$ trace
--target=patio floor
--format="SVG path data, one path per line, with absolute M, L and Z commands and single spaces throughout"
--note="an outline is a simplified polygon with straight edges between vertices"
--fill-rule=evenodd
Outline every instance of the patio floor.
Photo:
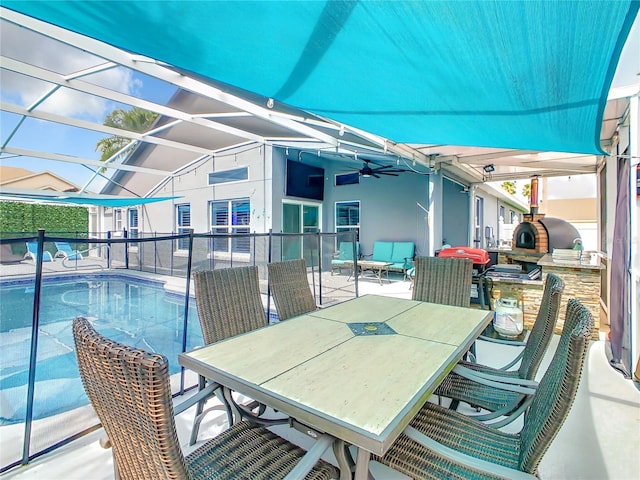
M 640 392 L 630 380 L 626 380 L 608 365 L 605 353 L 606 344 L 602 338 L 592 344 L 579 390 L 569 417 L 543 459 L 538 472 L 543 479 L 604 479 L 628 480 L 640 478 L 640 456 L 637 451 L 640 444 Z M 28 465 L 5 473 L 2 478 L 19 480 L 42 479 L 74 479 L 111 480 L 113 476 L 111 453 L 99 447 L 98 440 L 104 431 L 99 430 L 35 460 Z M 364 279 L 359 282 L 360 295 L 371 293 L 410 298 L 409 283 L 396 277 L 380 286 L 376 280 Z M 500 366 L 513 356 L 513 348 L 479 341 L 477 347 L 479 362 Z M 221 431 L 225 425 L 224 418 L 213 411 L 204 421 L 200 431 L 199 441 L 203 441 Z M 194 408 L 176 418 L 180 439 L 186 452 Z M 278 427 L 278 433 L 304 446 L 308 446 L 308 439 L 297 432 L 286 427 Z M 542 373 L 551 359 L 558 339 L 555 335 L 541 368 Z M 377 478 L 394 478 L 386 472 Z M 510 429 L 519 429 L 517 421 Z M 329 452 L 326 460 L 333 461 Z

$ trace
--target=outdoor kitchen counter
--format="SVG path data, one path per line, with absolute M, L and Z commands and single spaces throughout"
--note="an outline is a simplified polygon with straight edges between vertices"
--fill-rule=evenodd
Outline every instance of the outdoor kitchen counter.
M 538 266 L 555 268 L 564 270 L 567 269 L 604 270 L 605 268 L 600 259 L 600 255 L 596 252 L 584 251 L 581 261 L 557 261 L 553 259 L 552 254 L 546 254 L 537 262 Z
M 600 305 L 601 289 L 601 275 L 606 269 L 598 254 L 589 256 L 589 252 L 585 252 L 589 261 L 571 262 L 567 261 L 559 262 L 553 260 L 551 254 L 544 255 L 537 263 L 542 269 L 542 280 L 529 280 L 492 277 L 492 301 L 500 297 L 507 297 L 519 299 L 523 309 L 525 327 L 530 329 L 534 324 L 540 305 L 544 288 L 543 281 L 547 274 L 552 273 L 560 277 L 565 283 L 559 318 L 554 332 L 560 334 L 563 326 L 567 301 L 571 298 L 576 298 L 589 309 L 595 320 L 594 338 L 598 338 L 601 309 Z

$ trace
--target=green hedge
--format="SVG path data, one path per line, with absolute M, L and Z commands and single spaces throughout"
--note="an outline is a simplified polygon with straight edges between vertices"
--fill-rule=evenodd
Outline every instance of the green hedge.
M 36 235 L 39 229 L 45 229 L 45 235 L 79 237 L 86 238 L 88 231 L 88 209 L 83 207 L 34 204 L 14 202 L 0 202 L 0 234 L 2 238 L 11 238 Z M 25 247 L 20 249 L 26 251 Z M 16 251 L 14 253 L 24 253 Z

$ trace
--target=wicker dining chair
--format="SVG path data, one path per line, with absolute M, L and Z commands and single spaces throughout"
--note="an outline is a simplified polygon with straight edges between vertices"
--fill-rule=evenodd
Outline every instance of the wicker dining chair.
M 556 352 L 540 383 L 520 432 L 515 434 L 502 431 L 454 411 L 429 403 L 424 406 L 397 440 L 383 457 L 375 457 L 376 460 L 414 479 L 471 479 L 522 478 L 535 479 L 540 462 L 560 429 L 569 413 L 575 397 L 594 328 L 594 320 L 589 311 L 575 299 L 570 299 L 567 307 L 565 323 Z
M 526 408 L 531 398 L 531 394 L 537 385 L 534 380 L 552 337 L 559 314 L 562 294 L 565 286 L 564 281 L 554 274 L 547 274 L 542 300 L 533 326 L 519 355 L 506 365 L 497 369 L 483 364 L 461 361 L 434 392 L 438 395 L 465 402 L 475 407 L 479 407 L 491 413 L 473 416 L 479 420 L 491 420 L 501 417 L 506 417 L 493 425 L 497 427 L 506 425 L 519 416 Z M 509 383 L 514 390 L 494 388 L 493 382 Z M 511 369 L 518 361 L 519 365 L 517 369 Z
M 456 306 L 466 307 L 470 306 L 473 264 L 471 260 L 459 258 L 416 257 L 414 261 L 415 274 L 412 299 L 427 302 Z
M 298 259 L 279 262 L 273 262 L 268 264 L 268 281 L 272 297 L 273 297 L 277 313 L 280 320 L 285 320 L 317 309 L 316 303 L 312 292 L 308 282 L 306 262 L 304 259 Z
M 199 319 L 205 343 L 209 344 L 268 325 L 267 319 L 260 292 L 257 266 L 240 267 L 198 271 L 193 273 L 195 296 Z
M 242 420 L 184 457 L 180 447 L 173 413 L 185 409 L 173 406 L 169 377 L 168 360 L 163 355 L 132 348 L 104 337 L 95 330 L 88 320 L 80 317 L 73 320 L 73 331 L 80 374 L 86 392 L 107 434 L 113 453 L 115 478 L 131 480 L 170 479 L 276 479 L 284 478 L 301 461 L 306 452 L 263 427 Z M 333 466 L 323 461 L 307 457 L 303 462 L 310 463 L 310 471 L 304 479 L 325 479 L 338 478 L 338 473 Z
M 257 265 L 240 267 L 198 271 L 193 273 L 194 288 L 197 310 L 205 344 L 209 344 L 262 327 L 267 325 L 266 314 L 261 298 Z M 204 409 L 207 398 L 198 401 L 190 443 L 192 445 L 196 442 L 200 425 L 205 415 L 211 411 L 223 408 L 218 405 Z M 199 376 L 199 390 L 205 388 L 206 381 L 203 376 Z M 232 414 L 229 406 L 225 404 L 229 423 L 232 424 Z

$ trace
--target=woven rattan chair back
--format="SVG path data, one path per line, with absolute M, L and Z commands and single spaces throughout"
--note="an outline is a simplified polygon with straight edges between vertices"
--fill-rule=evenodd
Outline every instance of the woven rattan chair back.
M 110 440 L 117 472 L 123 479 L 190 479 L 179 443 L 174 421 L 167 359 L 162 355 L 132 348 L 108 339 L 97 333 L 85 318 L 76 318 L 73 322 L 73 331 L 80 374 L 86 392 Z
M 565 321 L 559 343 L 553 358 L 538 387 L 528 412 L 521 432 L 520 469 L 526 472 L 535 473 L 542 458 L 563 424 L 570 410 L 575 398 L 594 327 L 594 321 L 590 312 L 577 299 L 570 299 L 567 306 Z
M 470 307 L 473 264 L 471 260 L 459 258 L 416 257 L 414 262 L 415 270 L 415 278 L 412 299 L 428 302 L 455 306 Z
M 545 285 L 543 295 L 534 325 L 528 337 L 524 348 L 521 362 L 519 368 L 519 377 L 525 379 L 534 379 L 552 337 L 559 314 L 562 294 L 565 286 L 564 281 L 554 274 L 548 274 L 545 281 Z
M 256 329 L 267 325 L 266 315 L 259 288 L 258 267 L 254 266 L 199 271 L 193 273 L 194 286 L 197 309 L 205 343 L 208 344 Z
M 268 280 L 271 293 L 280 320 L 285 320 L 314 310 L 317 308 L 313 294 L 308 283 L 306 261 L 303 259 L 292 260 L 272 263 L 268 264 Z

